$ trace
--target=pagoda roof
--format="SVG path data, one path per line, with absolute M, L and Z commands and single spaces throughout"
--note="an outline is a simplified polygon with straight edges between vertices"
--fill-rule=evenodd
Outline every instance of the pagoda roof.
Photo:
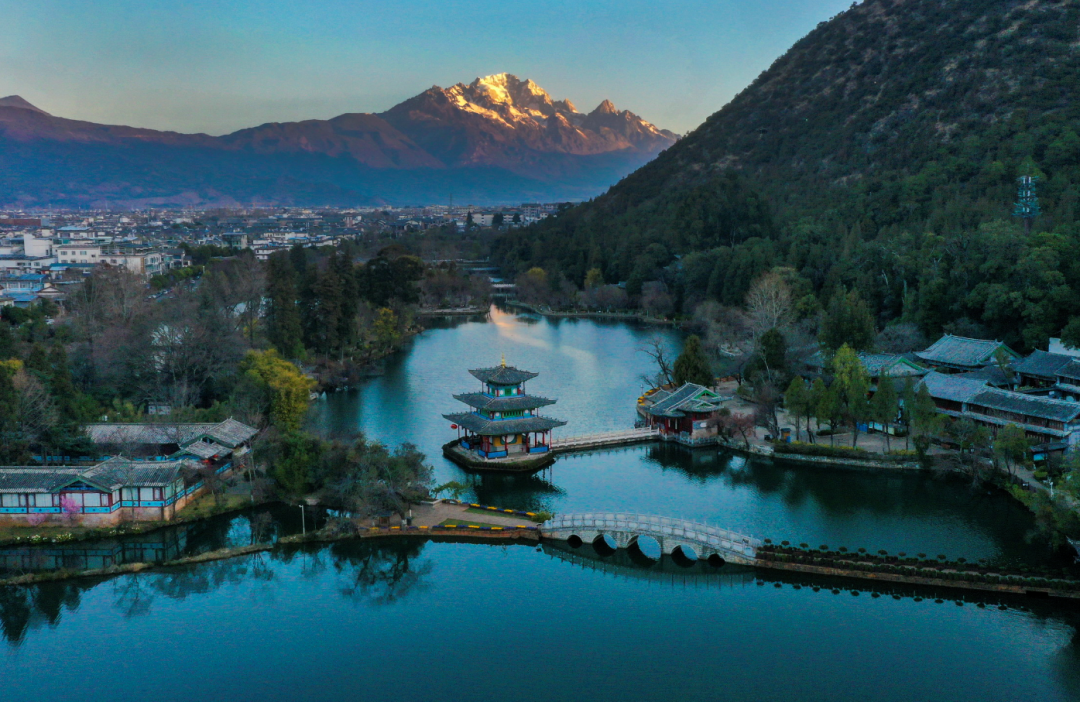
M 660 391 L 653 395 L 655 402 L 651 405 L 644 408 L 646 412 L 654 416 L 659 416 L 676 418 L 684 416 L 688 413 L 710 413 L 719 410 L 724 399 L 716 393 L 703 386 L 692 383 L 687 383 L 679 388 L 671 391 Z
M 468 393 L 452 396 L 457 400 L 477 409 L 482 409 L 492 411 L 510 411 L 535 409 L 553 404 L 557 401 L 541 397 L 524 395 L 504 397 L 493 397 L 484 393 Z
M 560 426 L 564 426 L 567 422 L 546 417 L 534 416 L 512 419 L 495 420 L 486 418 L 473 413 L 457 413 L 455 414 L 444 414 L 443 417 L 478 435 L 489 436 L 500 436 L 525 433 L 547 431 Z
M 495 367 L 482 369 L 474 369 L 469 371 L 472 375 L 481 381 L 490 385 L 494 385 L 509 386 L 518 385 L 539 375 L 538 373 L 521 370 L 511 366 L 500 365 Z

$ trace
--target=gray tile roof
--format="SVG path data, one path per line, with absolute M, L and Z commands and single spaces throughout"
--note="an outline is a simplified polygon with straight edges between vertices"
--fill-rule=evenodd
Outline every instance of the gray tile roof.
M 990 365 L 976 370 L 957 374 L 957 377 L 970 380 L 979 381 L 991 386 L 998 387 L 1006 386 L 1011 384 L 1012 378 L 1008 376 L 997 365 Z
M 1070 380 L 1080 380 L 1080 361 L 1073 359 L 1069 363 L 1062 366 L 1058 372 L 1058 376 Z M 1070 383 L 1075 385 L 1077 383 Z
M 917 363 L 903 355 L 865 352 L 858 352 L 857 355 L 870 377 L 880 377 L 883 373 L 890 377 L 912 377 L 924 375 L 929 370 L 919 367 Z M 823 370 L 826 366 L 824 354 L 819 350 L 807 357 L 804 362 L 809 367 Z
M 97 423 L 85 425 L 84 430 L 95 444 L 163 445 L 174 444 L 182 446 L 200 439 L 205 436 L 229 448 L 235 448 L 257 434 L 257 429 L 230 418 L 219 423 Z
M 79 469 L 67 468 L 6 466 L 0 468 L 0 493 L 47 493 L 69 483 L 80 474 Z
M 679 388 L 669 393 L 644 408 L 646 412 L 654 416 L 673 417 L 682 417 L 688 413 L 707 413 L 715 411 L 720 408 L 722 401 L 721 397 L 707 388 L 697 384 L 687 383 Z M 650 399 L 654 398 L 660 393 L 656 393 Z
M 0 467 L 0 493 L 37 493 L 54 492 L 74 482 L 82 481 L 109 491 L 125 487 L 162 487 L 178 480 L 181 471 L 191 461 L 133 461 L 119 457 L 113 457 L 101 463 L 87 467 L 53 466 L 22 466 Z
M 251 439 L 258 433 L 257 429 L 233 419 L 229 418 L 214 426 L 205 435 L 230 448 L 234 448 Z
M 964 403 L 988 387 L 984 381 L 966 379 L 957 375 L 949 375 L 933 371 L 923 377 L 919 385 L 926 387 L 931 397 L 935 399 Z
M 493 385 L 498 385 L 509 386 L 516 385 L 539 376 L 538 373 L 521 370 L 511 366 L 497 366 L 492 368 L 470 370 L 469 372 L 475 377 L 483 382 Z
M 994 362 L 994 355 L 998 349 L 1003 349 L 1012 357 L 1019 356 L 1007 346 L 999 341 L 967 338 L 946 334 L 924 351 L 915 353 L 919 358 L 933 365 L 945 365 L 960 368 L 977 368 Z
M 492 397 L 483 393 L 469 393 L 452 396 L 456 399 L 474 408 L 500 412 L 535 409 L 553 404 L 557 401 L 537 396 L 521 395 L 510 397 Z
M 897 354 L 882 354 L 863 352 L 858 352 L 858 357 L 871 377 L 879 377 L 883 374 L 890 377 L 920 376 L 928 372 L 928 369 L 921 368 L 901 355 Z
M 478 435 L 491 436 L 499 436 L 524 433 L 547 431 L 560 426 L 564 426 L 567 422 L 546 417 L 534 416 L 515 419 L 491 420 L 472 413 L 459 413 L 455 414 L 444 414 L 443 417 Z
M 207 459 L 229 453 L 230 449 L 215 442 L 194 441 L 178 451 L 176 455 L 180 455 L 187 454 L 195 456 L 201 459 Z
M 1053 381 L 1057 376 L 1059 371 L 1074 359 L 1070 356 L 1035 350 L 1029 355 L 1012 363 L 1011 367 L 1015 372 Z
M 967 401 L 970 406 L 1008 412 L 1026 416 L 1067 423 L 1075 420 L 1080 414 L 1080 403 L 1069 402 L 991 388 L 987 388 Z

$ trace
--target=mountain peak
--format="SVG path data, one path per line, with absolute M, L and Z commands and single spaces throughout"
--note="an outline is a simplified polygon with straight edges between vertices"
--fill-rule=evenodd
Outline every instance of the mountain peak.
M 6 97 L 0 98 L 0 107 L 11 107 L 29 110 L 43 114 L 48 115 L 48 113 L 30 103 L 20 96 L 16 95 L 11 95 Z
M 591 114 L 618 114 L 618 110 L 610 100 L 604 99 Z
M 536 107 L 543 105 L 551 105 L 552 101 L 550 95 L 531 79 L 523 80 L 512 74 L 504 72 L 476 78 L 466 89 L 471 95 L 484 100 L 493 105 L 502 105 Z

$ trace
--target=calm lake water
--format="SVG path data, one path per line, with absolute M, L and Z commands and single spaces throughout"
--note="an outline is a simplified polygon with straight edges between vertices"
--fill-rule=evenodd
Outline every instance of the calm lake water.
M 137 698 L 271 700 L 712 700 L 1080 700 L 1080 612 L 1055 601 L 880 586 L 858 581 L 789 576 L 747 569 L 636 565 L 623 552 L 601 559 L 589 548 L 398 541 L 345 543 L 264 554 L 163 572 L 0 591 L 0 700 Z M 475 500 L 507 507 L 566 511 L 613 509 L 691 518 L 774 539 L 1039 563 L 1055 558 L 1025 511 L 1003 496 L 923 475 L 770 465 L 711 450 L 655 446 L 563 457 L 551 469 L 532 477 L 469 477 L 443 459 L 438 448 L 455 434 L 440 414 L 457 409 L 450 395 L 477 387 L 466 369 L 506 362 L 541 373 L 528 391 L 559 399 L 549 414 L 569 421 L 563 436 L 631 425 L 648 359 L 636 349 L 658 329 L 600 322 L 531 320 L 495 311 L 491 322 L 461 321 L 425 332 L 357 392 L 335 394 L 318 405 L 316 421 L 329 433 L 359 429 L 390 444 L 411 441 L 428 454 L 440 480 L 469 482 Z M 251 515 L 240 515 L 188 538 L 188 550 L 213 542 L 210 531 L 238 544 L 250 538 Z M 273 521 L 284 533 L 297 527 L 286 513 Z M 659 332 L 676 351 L 681 337 L 663 328 Z

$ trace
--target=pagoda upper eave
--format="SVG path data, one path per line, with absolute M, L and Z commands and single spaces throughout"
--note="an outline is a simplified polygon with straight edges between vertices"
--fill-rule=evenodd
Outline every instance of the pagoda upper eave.
M 474 434 L 486 436 L 500 436 L 549 431 L 554 428 L 564 426 L 567 422 L 546 417 L 533 416 L 511 419 L 488 419 L 473 413 L 459 413 L 455 414 L 443 414 L 444 418 L 457 424 Z
M 514 386 L 539 376 L 537 372 L 524 371 L 512 366 L 503 365 L 490 368 L 469 370 L 469 372 L 480 381 L 490 385 L 503 386 Z
M 537 396 L 524 395 L 501 397 L 495 397 L 482 393 L 467 393 L 452 396 L 457 400 L 479 410 L 485 410 L 499 412 L 530 410 L 554 404 L 557 401 Z

